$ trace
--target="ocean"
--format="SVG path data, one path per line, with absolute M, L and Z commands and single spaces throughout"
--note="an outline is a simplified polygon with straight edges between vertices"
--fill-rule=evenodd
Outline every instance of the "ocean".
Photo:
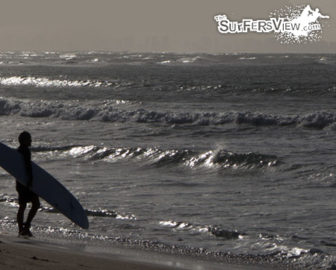
M 0 108 L 1 142 L 13 147 L 18 147 L 17 136 L 25 129 L 32 134 L 32 159 L 62 182 L 80 201 L 88 214 L 90 230 L 81 230 L 43 201 L 41 210 L 33 220 L 32 231 L 36 238 L 61 239 L 108 248 L 117 245 L 218 261 L 253 262 L 263 264 L 277 264 L 296 269 L 336 269 L 336 175 L 336 105 L 336 55 L 296 54 L 224 54 L 112 53 L 94 52 L 0 52 Z M 0 170 L 0 231 L 16 233 L 17 196 L 13 177 Z

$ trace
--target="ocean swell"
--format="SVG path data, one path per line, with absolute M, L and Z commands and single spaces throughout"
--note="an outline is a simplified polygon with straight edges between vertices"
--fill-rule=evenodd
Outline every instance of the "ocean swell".
M 302 115 L 281 115 L 269 114 L 258 112 L 238 112 L 234 111 L 224 112 L 188 112 L 154 111 L 141 108 L 137 109 L 131 108 L 129 110 L 116 107 L 120 102 L 103 101 L 97 104 L 91 103 L 80 103 L 77 101 L 46 101 L 42 100 L 38 101 L 20 100 L 0 98 L 0 115 L 18 115 L 26 117 L 47 117 L 56 118 L 64 120 L 88 120 L 110 122 L 156 123 L 174 125 L 186 125 L 203 126 L 232 124 L 241 125 L 245 124 L 255 126 L 295 126 L 307 128 L 320 129 L 330 126 L 334 129 L 336 122 L 336 115 L 334 112 L 320 111 Z

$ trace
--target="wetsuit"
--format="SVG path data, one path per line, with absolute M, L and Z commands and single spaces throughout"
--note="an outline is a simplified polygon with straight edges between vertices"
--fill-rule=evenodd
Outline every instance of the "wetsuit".
M 32 175 L 31 154 L 30 149 L 27 147 L 20 146 L 18 149 L 18 153 L 19 151 L 23 156 L 28 179 L 28 183 L 27 187 L 17 181 L 16 182 L 16 189 L 19 195 L 18 201 L 19 200 L 20 205 L 30 202 L 39 204 L 39 199 L 37 195 L 28 188 L 32 186 L 33 175 L 32 177 Z

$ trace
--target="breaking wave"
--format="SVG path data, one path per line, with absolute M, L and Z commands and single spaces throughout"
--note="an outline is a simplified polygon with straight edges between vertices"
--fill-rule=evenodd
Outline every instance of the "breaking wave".
M 220 237 L 222 239 L 228 240 L 237 239 L 241 239 L 246 235 L 245 233 L 241 233 L 235 230 L 230 230 L 224 229 L 218 226 L 214 226 L 210 225 L 209 226 L 197 225 L 185 222 L 179 222 L 173 221 L 167 220 L 169 221 L 160 221 L 159 224 L 161 226 L 170 228 L 175 231 L 186 231 L 211 234 L 216 237 Z
M 180 149 L 164 150 L 156 148 L 143 148 L 139 147 L 131 148 L 117 148 L 99 147 L 92 145 L 88 146 L 80 146 L 50 147 L 50 150 L 46 147 L 35 147 L 31 149 L 36 153 L 44 156 L 49 155 L 49 159 L 61 159 L 70 157 L 75 158 L 81 158 L 89 160 L 109 162 L 113 163 L 124 160 L 129 160 L 142 161 L 151 166 L 163 167 L 166 166 L 182 166 L 192 168 L 212 168 L 216 169 L 225 168 L 230 168 L 234 169 L 241 168 L 252 168 L 273 167 L 282 162 L 274 155 L 268 155 L 250 152 L 251 153 L 234 153 L 224 150 L 211 150 L 199 153 L 186 149 Z
M 232 111 L 219 113 L 215 112 L 172 112 L 168 111 L 164 112 L 152 111 L 140 108 L 128 110 L 117 108 L 117 104 L 127 104 L 127 101 L 105 101 L 98 104 L 91 103 L 83 104 L 79 104 L 75 101 L 34 101 L 0 98 L 0 115 L 18 115 L 26 117 L 45 117 L 56 118 L 64 120 L 92 120 L 108 122 L 126 122 L 149 123 L 157 123 L 173 125 L 193 125 L 198 126 L 234 124 L 241 125 L 246 124 L 254 126 L 296 126 L 308 128 L 321 129 L 329 126 L 334 130 L 336 127 L 336 112 L 319 111 L 303 115 L 277 115 L 255 112 L 238 112 Z
M 0 85 L 9 87 L 14 86 L 30 86 L 42 88 L 81 88 L 85 87 L 94 88 L 113 88 L 126 87 L 132 85 L 132 83 L 118 80 L 103 81 L 99 80 L 78 80 L 56 79 L 50 79 L 46 77 L 34 77 L 30 76 L 26 77 L 20 76 L 13 76 L 11 77 L 0 77 Z

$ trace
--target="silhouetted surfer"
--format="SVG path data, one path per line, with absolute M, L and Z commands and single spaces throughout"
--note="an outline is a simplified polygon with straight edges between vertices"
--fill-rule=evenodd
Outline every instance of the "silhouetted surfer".
M 19 235 L 32 236 L 30 229 L 31 222 L 36 214 L 36 213 L 40 206 L 40 202 L 38 196 L 30 190 L 32 185 L 33 179 L 31 160 L 31 152 L 29 148 L 32 142 L 31 135 L 25 131 L 20 134 L 18 139 L 20 144 L 18 151 L 23 155 L 24 163 L 26 170 L 28 181 L 27 187 L 16 181 L 16 189 L 18 193 L 19 209 L 17 215 L 17 219 L 19 230 Z M 24 224 L 24 212 L 26 208 L 28 202 L 32 202 L 32 206 L 29 212 L 26 222 Z

